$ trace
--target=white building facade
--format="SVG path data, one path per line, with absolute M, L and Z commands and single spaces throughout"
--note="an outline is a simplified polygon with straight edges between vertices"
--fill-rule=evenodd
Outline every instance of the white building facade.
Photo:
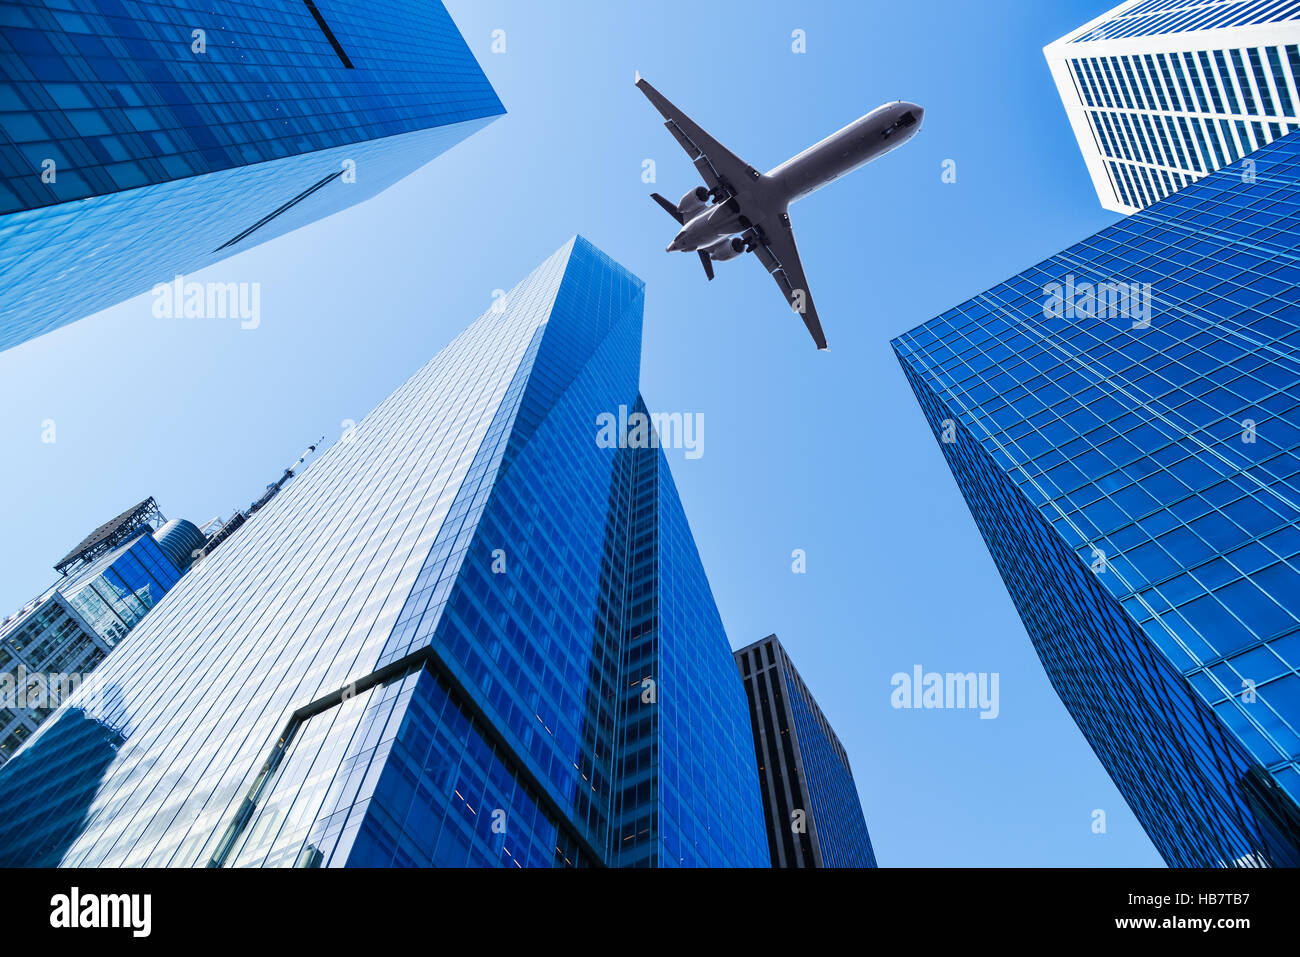
M 1253 151 L 1300 128 L 1300 0 L 1129 0 L 1043 48 L 1102 207 L 1127 214 L 1142 209 L 1216 170 L 1248 157 Z M 1242 175 L 1253 175 L 1252 164 L 1246 163 Z

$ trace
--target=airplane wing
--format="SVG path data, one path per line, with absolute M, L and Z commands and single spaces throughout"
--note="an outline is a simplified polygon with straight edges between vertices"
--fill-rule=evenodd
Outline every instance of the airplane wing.
M 758 178 L 761 174 L 730 151 L 700 127 L 637 73 L 635 84 L 666 120 L 665 125 L 674 137 L 680 143 L 710 189 L 723 190 L 731 194 L 738 192 L 746 181 Z
M 778 284 L 792 309 L 799 312 L 819 351 L 828 348 L 800 259 L 788 213 L 782 213 L 772 228 L 761 233 L 752 227 L 741 237 L 751 245 L 756 255 Z

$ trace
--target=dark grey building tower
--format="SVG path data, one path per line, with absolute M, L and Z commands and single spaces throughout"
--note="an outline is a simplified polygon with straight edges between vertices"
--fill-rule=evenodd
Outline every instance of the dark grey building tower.
M 877 867 L 876 859 L 845 750 L 775 634 L 733 653 L 747 691 L 772 867 Z

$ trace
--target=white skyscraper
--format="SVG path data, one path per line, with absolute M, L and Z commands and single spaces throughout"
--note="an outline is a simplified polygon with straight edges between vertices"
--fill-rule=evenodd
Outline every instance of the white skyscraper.
M 1129 0 L 1043 49 L 1102 205 L 1117 212 L 1133 213 L 1300 127 L 1297 109 L 1300 105 L 1300 0 Z

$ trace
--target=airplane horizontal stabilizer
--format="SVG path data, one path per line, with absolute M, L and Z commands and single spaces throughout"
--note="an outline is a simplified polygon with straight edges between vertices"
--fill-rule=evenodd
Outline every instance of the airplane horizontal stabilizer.
M 684 218 L 677 206 L 656 192 L 652 192 L 651 197 L 680 224 L 684 224 Z

